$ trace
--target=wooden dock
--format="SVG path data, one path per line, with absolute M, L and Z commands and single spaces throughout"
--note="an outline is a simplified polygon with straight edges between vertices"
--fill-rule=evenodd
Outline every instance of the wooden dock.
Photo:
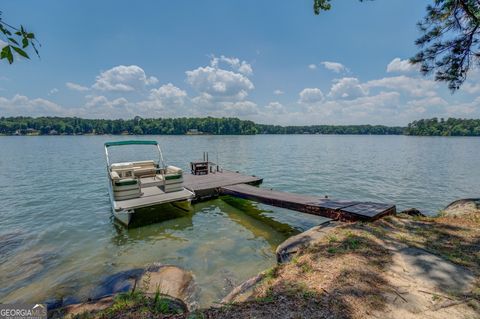
M 200 175 L 184 174 L 184 187 L 195 193 L 196 197 L 195 200 L 202 200 L 219 196 L 221 187 L 241 184 L 258 185 L 262 183 L 263 179 L 255 176 L 244 175 L 240 173 L 227 170 L 223 170 L 222 172 L 215 172 L 204 175 Z
M 262 183 L 263 179 L 255 176 L 244 175 L 236 172 L 225 170 L 222 172 L 216 172 L 203 175 L 198 175 L 184 174 L 184 187 L 195 193 L 197 201 L 203 200 L 221 195 L 229 195 L 255 201 L 269 205 L 293 210 L 343 221 L 354 221 L 358 220 L 369 221 L 375 220 L 384 216 L 396 213 L 396 205 L 370 202 L 349 201 L 335 200 L 322 198 L 317 196 L 296 194 L 276 191 L 261 188 L 251 185 L 258 185 Z
M 383 216 L 396 213 L 396 209 L 395 205 L 370 202 L 346 201 L 326 199 L 308 195 L 304 195 L 275 191 L 261 188 L 244 184 L 238 184 L 219 188 L 222 195 L 229 195 L 255 201 L 269 205 L 293 210 L 343 221 L 353 221 L 360 220 L 369 221 L 377 219 Z

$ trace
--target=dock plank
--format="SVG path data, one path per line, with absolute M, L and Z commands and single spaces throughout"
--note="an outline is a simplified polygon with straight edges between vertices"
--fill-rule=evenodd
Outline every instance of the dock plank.
M 369 202 L 343 201 L 321 198 L 310 195 L 305 195 L 281 192 L 261 188 L 244 184 L 238 184 L 236 185 L 224 186 L 220 188 L 220 194 L 233 196 L 251 200 L 274 206 L 330 218 L 337 220 L 349 221 L 362 220 L 369 221 L 374 220 L 386 215 L 395 213 L 396 209 L 395 205 Z

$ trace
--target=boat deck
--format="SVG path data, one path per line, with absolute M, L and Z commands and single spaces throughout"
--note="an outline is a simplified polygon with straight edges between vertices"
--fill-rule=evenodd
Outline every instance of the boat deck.
M 195 193 L 195 200 L 202 200 L 218 196 L 220 188 L 226 186 L 240 184 L 244 184 L 257 185 L 262 183 L 263 179 L 252 175 L 244 175 L 240 173 L 227 170 L 222 170 L 224 171 L 210 173 L 203 175 L 184 174 L 184 187 Z
M 143 195 L 141 197 L 137 198 L 130 199 L 118 201 L 114 201 L 114 210 L 127 210 L 151 206 L 163 204 L 171 202 L 180 201 L 191 199 L 195 196 L 191 192 L 185 189 L 181 191 L 166 193 L 156 186 L 149 187 L 142 187 L 142 191 Z

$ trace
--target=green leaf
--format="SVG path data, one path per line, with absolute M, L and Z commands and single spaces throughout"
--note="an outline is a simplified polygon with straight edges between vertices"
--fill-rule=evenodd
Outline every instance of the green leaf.
M 34 33 L 27 33 L 27 38 L 30 39 L 34 39 L 35 37 Z
M 9 36 L 8 40 L 13 43 L 17 45 L 19 45 L 19 44 L 14 38 L 10 37 Z
M 0 53 L 0 59 L 7 59 L 10 64 L 12 64 L 14 59 L 13 54 L 11 50 L 11 46 L 9 45 L 8 45 L 4 47 Z
M 27 53 L 23 50 L 18 47 L 12 46 L 12 47 L 16 53 L 17 52 L 20 55 L 28 59 L 29 59 L 29 57 Z
M 29 44 L 29 43 L 28 39 L 24 38 L 22 40 L 23 48 L 26 48 Z

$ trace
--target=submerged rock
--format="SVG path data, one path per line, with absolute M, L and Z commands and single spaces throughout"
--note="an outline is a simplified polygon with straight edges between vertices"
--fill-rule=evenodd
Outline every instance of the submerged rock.
M 196 309 L 196 290 L 192 273 L 176 266 L 156 263 L 144 269 L 139 268 L 120 272 L 107 276 L 103 279 L 101 284 L 93 291 L 93 298 L 86 302 L 78 303 L 69 305 L 64 300 L 49 303 L 49 317 L 56 318 L 71 317 L 85 313 L 95 313 L 106 309 L 112 306 L 115 301 L 115 294 L 135 290 L 151 298 L 155 298 L 157 291 L 163 300 L 168 300 L 168 306 L 172 313 L 183 312 Z
M 475 213 L 480 215 L 480 197 L 475 199 L 463 199 L 457 200 L 453 202 L 446 206 L 446 208 L 441 212 L 446 216 L 460 216 Z
M 222 299 L 221 304 L 236 302 L 242 302 L 247 300 L 253 293 L 254 289 L 258 283 L 262 281 L 265 277 L 265 273 L 261 273 L 245 281 L 241 284 L 233 289 L 227 296 Z
M 109 275 L 103 278 L 100 283 L 90 294 L 90 298 L 95 300 L 101 298 L 105 296 L 112 295 L 117 293 L 126 292 L 132 290 L 135 284 L 140 278 L 145 271 L 145 269 L 141 268 L 129 269 L 131 270 L 122 271 Z
M 190 310 L 196 308 L 195 287 L 194 278 L 192 273 L 174 265 L 153 264 L 155 265 L 150 266 L 141 277 L 139 281 L 139 289 L 148 294 L 154 294 L 158 292 L 161 294 L 167 295 L 182 300 Z
M 276 251 L 277 261 L 279 263 L 284 263 L 290 261 L 291 257 L 301 249 L 310 245 L 318 241 L 324 237 L 329 231 L 338 225 L 338 223 L 329 221 L 317 226 L 313 227 L 306 231 L 297 235 L 290 237 L 277 247 Z

